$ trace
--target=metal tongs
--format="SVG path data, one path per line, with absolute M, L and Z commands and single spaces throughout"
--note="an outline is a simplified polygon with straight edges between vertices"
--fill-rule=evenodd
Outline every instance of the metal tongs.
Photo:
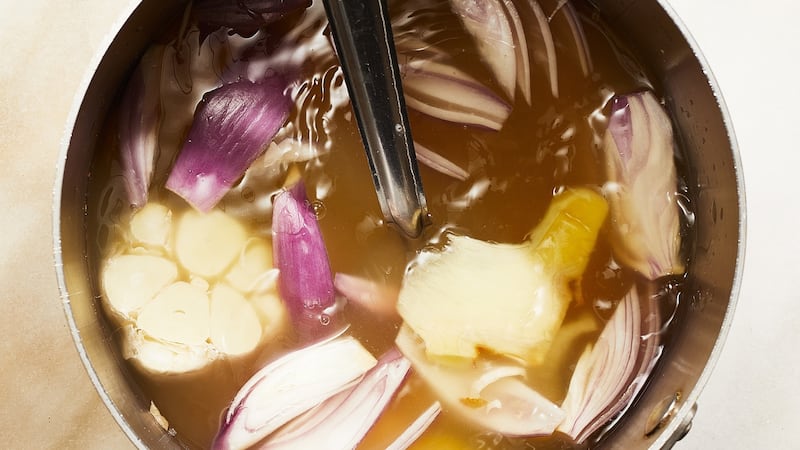
M 323 0 L 331 28 L 333 38 L 371 168 L 378 199 L 385 219 L 396 224 L 408 237 L 415 238 L 420 236 L 427 214 L 426 202 L 420 179 L 414 148 L 407 117 L 386 0 Z

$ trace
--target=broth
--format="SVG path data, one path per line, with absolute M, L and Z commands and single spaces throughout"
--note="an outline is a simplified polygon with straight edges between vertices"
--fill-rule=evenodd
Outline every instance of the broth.
M 559 98 L 553 98 L 541 68 L 533 68 L 533 103 L 528 106 L 519 94 L 502 129 L 495 132 L 442 121 L 410 109 L 409 114 L 414 140 L 469 171 L 468 180 L 456 180 L 422 165 L 420 169 L 431 219 L 420 240 L 408 241 L 394 228 L 383 222 L 357 127 L 348 104 L 341 101 L 345 88 L 334 58 L 314 56 L 313 46 L 331 45 L 319 32 L 325 28 L 318 8 L 288 17 L 273 27 L 270 38 L 291 36 L 293 27 L 309 27 L 298 39 L 305 40 L 308 60 L 293 93 L 303 108 L 293 110 L 288 121 L 294 128 L 284 133 L 316 149 L 318 155 L 307 162 L 284 163 L 285 171 L 262 180 L 249 172 L 217 206 L 246 224 L 249 233 L 271 239 L 269 199 L 282 188 L 288 170 L 299 170 L 318 216 L 333 271 L 356 275 L 399 289 L 408 264 L 421 249 L 439 246 L 448 232 L 494 242 L 520 243 L 540 220 L 554 195 L 568 186 L 589 186 L 599 191 L 605 181 L 601 143 L 607 120 L 606 106 L 614 94 L 656 89 L 632 53 L 612 34 L 589 4 L 574 2 L 592 55 L 593 69 L 585 78 L 572 44 L 557 13 L 551 19 L 558 60 Z M 201 370 L 186 374 L 152 376 L 131 365 L 132 380 L 141 387 L 144 397 L 155 404 L 182 442 L 193 448 L 208 448 L 219 425 L 220 415 L 242 385 L 259 367 L 298 346 L 293 336 L 286 333 L 245 357 L 221 359 Z M 130 218 L 119 168 L 116 111 L 112 111 L 104 128 L 92 167 L 88 201 L 94 265 L 99 272 L 102 260 L 120 245 L 121 227 Z M 610 314 L 610 301 L 621 298 L 634 283 L 651 283 L 650 290 L 661 292 L 666 318 L 671 314 L 682 286 L 682 278 L 647 282 L 615 262 L 605 231 L 601 232 L 579 288 L 584 302 L 572 304 L 563 323 L 567 324 L 588 313 L 600 327 Z M 454 63 L 488 86 L 496 87 L 469 38 L 445 2 L 397 2 L 390 4 L 397 42 L 410 35 L 437 45 L 452 56 Z M 468 425 L 444 411 L 413 448 L 443 448 L 450 443 L 456 448 L 580 448 L 561 435 L 533 439 L 509 438 Z M 414 373 L 359 448 L 382 448 L 408 423 L 430 404 L 433 395 Z M 400 324 L 399 318 L 375 318 L 360 308 L 347 307 L 344 311 L 351 333 L 376 357 L 392 347 Z M 530 378 L 531 387 L 558 403 L 566 396 L 569 378 L 584 345 L 575 345 L 554 363 L 537 369 Z M 160 155 L 149 197 L 169 206 L 176 215 L 191 207 L 163 187 L 163 180 L 174 155 Z M 691 234 L 689 216 L 681 220 L 684 248 Z M 164 35 L 163 42 L 170 42 L 180 31 L 179 17 L 174 28 Z M 545 11 L 555 10 L 555 2 L 542 1 Z M 596 339 L 598 333 L 586 337 L 582 344 Z M 121 340 L 120 329 L 115 327 L 114 339 Z M 683 195 L 689 198 L 684 183 L 679 182 Z

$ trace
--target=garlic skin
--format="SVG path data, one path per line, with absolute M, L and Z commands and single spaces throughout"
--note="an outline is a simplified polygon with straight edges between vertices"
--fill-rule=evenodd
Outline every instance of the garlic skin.
M 685 272 L 685 266 L 680 254 L 681 245 L 679 211 L 676 198 L 677 180 L 674 159 L 674 143 L 672 125 L 664 109 L 650 91 L 615 97 L 612 101 L 612 109 L 607 132 L 604 137 L 604 149 L 608 182 L 604 186 L 603 190 L 610 207 L 612 244 L 615 256 L 619 262 L 637 271 L 652 280 L 669 275 L 679 275 Z

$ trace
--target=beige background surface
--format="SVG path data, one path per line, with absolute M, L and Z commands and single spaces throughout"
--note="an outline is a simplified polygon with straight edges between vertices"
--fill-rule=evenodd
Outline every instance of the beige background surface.
M 56 165 L 69 109 L 87 66 L 114 20 L 124 8 L 125 1 L 72 0 L 68 1 L 25 0 L 21 1 L 0 0 L 0 209 L 0 289 L 0 328 L 4 336 L 0 341 L 0 447 L 10 449 L 106 449 L 131 447 L 99 399 L 77 355 L 62 309 L 53 266 L 51 206 Z
M 61 306 L 52 259 L 51 205 L 56 163 L 70 107 L 93 55 L 129 6 L 126 0 L 0 0 L 0 212 L 0 365 L 0 449 L 122 449 L 131 447 L 98 398 L 76 354 Z M 710 0 L 672 0 L 673 6 L 684 18 L 706 54 L 726 96 L 742 148 L 749 203 L 748 257 L 740 304 L 728 344 L 701 401 L 694 428 L 678 449 L 730 448 L 798 448 L 794 437 L 800 418 L 796 380 L 800 365 L 795 346 L 799 338 L 800 296 L 796 281 L 800 275 L 797 207 L 800 190 L 796 185 L 800 137 L 796 111 L 800 100 L 797 81 L 800 33 L 792 29 L 800 8 L 788 0 L 764 2 L 734 0 L 721 4 Z

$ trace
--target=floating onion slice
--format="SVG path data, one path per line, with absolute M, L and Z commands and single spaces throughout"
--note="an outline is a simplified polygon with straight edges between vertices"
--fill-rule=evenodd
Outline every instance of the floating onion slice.
M 500 130 L 511 111 L 511 105 L 475 79 L 459 69 L 435 59 L 412 57 L 401 53 L 397 55 L 401 66 L 401 73 L 406 103 L 408 107 L 435 118 L 451 122 L 495 130 Z
M 292 102 L 284 95 L 285 82 L 277 76 L 255 83 L 245 80 L 225 85 L 205 95 L 197 108 L 191 130 L 166 183 L 166 187 L 183 198 L 195 208 L 203 212 L 209 212 L 244 173 L 250 165 L 266 148 L 288 117 Z
M 562 405 L 567 417 L 558 428 L 579 443 L 585 441 L 590 435 L 610 421 L 617 419 L 631 403 L 644 384 L 655 363 L 655 356 L 659 342 L 658 329 L 659 319 L 655 297 L 651 296 L 644 303 L 649 310 L 643 315 L 638 291 L 635 286 L 621 301 L 596 342 L 588 346 L 579 359 L 571 379 L 567 395 Z
M 531 105 L 531 69 L 529 51 L 523 24 L 519 13 L 511 0 L 503 0 L 503 4 L 512 29 L 512 34 L 516 64 L 516 83 L 520 90 L 527 104 Z
M 438 416 L 441 411 L 441 404 L 437 401 L 422 413 L 397 439 L 387 446 L 387 450 L 404 450 L 408 448 L 422 435 Z
M 198 21 L 204 28 L 215 29 L 221 27 L 228 27 L 240 34 L 248 36 L 256 32 L 259 28 L 278 21 L 288 14 L 306 8 L 311 4 L 311 0 L 239 0 L 235 1 L 225 0 L 201 0 L 194 3 L 193 11 Z
M 401 355 L 397 350 L 393 349 L 383 356 L 373 368 L 354 386 L 330 398 L 315 408 L 294 420 L 269 437 L 261 449 L 320 449 L 324 448 L 339 449 L 351 449 L 356 447 L 377 420 L 404 380 L 410 368 L 410 362 Z
M 228 34 L 228 29 L 220 29 L 203 38 L 197 28 L 191 28 L 166 45 L 163 53 L 160 91 L 162 110 L 162 119 L 158 134 L 159 154 L 156 166 L 156 178 L 160 184 L 166 179 L 191 127 L 197 106 L 205 94 L 223 85 L 225 81 L 237 81 L 239 76 L 226 77 L 244 52 L 258 41 L 258 35 L 248 38 Z
M 553 8 L 548 17 L 552 29 L 558 34 L 558 32 L 569 34 L 569 40 L 572 44 L 569 50 L 576 54 L 583 76 L 588 77 L 593 71 L 593 63 L 589 49 L 587 40 L 581 24 L 579 15 L 571 3 L 567 0 L 541 0 L 544 5 Z
M 451 0 L 450 4 L 453 11 L 459 18 L 467 31 L 473 36 L 477 49 L 483 61 L 487 64 L 501 88 L 509 100 L 513 102 L 514 98 L 517 72 L 516 65 L 515 44 L 511 25 L 504 9 L 502 0 Z
M 337 291 L 355 305 L 358 305 L 382 318 L 397 318 L 397 313 L 396 306 L 398 294 L 398 290 L 386 285 L 382 285 L 370 280 L 360 277 L 343 273 L 336 273 L 333 282 Z
M 427 357 L 424 344 L 407 325 L 403 325 L 396 340 L 397 347 L 410 360 L 415 371 L 435 393 L 440 401 L 456 414 L 481 427 L 511 436 L 534 436 L 551 434 L 564 419 L 564 412 L 556 405 L 526 385 L 521 379 L 525 372 L 524 367 L 511 363 L 498 363 L 482 359 L 464 360 L 462 364 L 431 360 Z
M 142 57 L 129 82 L 121 104 L 119 126 L 120 153 L 123 179 L 127 192 L 130 205 L 137 209 L 142 207 L 147 203 L 149 187 L 153 176 L 155 162 L 158 152 L 158 142 L 157 135 L 161 114 L 160 93 L 159 88 L 161 72 L 161 62 L 164 46 L 152 46 Z
M 525 28 L 526 36 L 526 41 L 531 48 L 533 60 L 533 67 L 546 68 L 546 74 L 553 97 L 559 98 L 557 59 L 554 40 L 547 17 L 539 4 L 536 0 L 527 0 L 518 10 L 523 22 L 530 25 Z
M 420 163 L 438 172 L 464 182 L 469 177 L 469 173 L 464 169 L 440 155 L 415 141 L 414 146 L 417 158 Z
M 216 450 L 230 450 L 247 448 L 260 441 L 291 420 L 348 388 L 376 364 L 375 358 L 354 338 L 346 336 L 327 341 L 292 352 L 269 364 L 254 374 L 239 391 L 225 414 L 219 431 L 212 446 Z
M 278 286 L 280 294 L 289 311 L 299 337 L 303 340 L 319 338 L 333 328 L 332 324 L 336 318 L 334 309 L 336 305 L 332 274 L 326 248 L 313 208 L 306 198 L 305 185 L 301 182 L 277 195 L 274 201 L 273 212 L 273 242 L 274 264 L 279 270 Z
M 576 47 L 581 68 L 585 77 L 589 76 L 593 71 L 593 63 L 589 49 L 588 42 L 582 27 L 579 16 L 571 3 L 567 1 L 562 8 L 564 14 L 575 42 Z
M 677 180 L 674 159 L 674 140 L 670 119 L 651 91 L 616 97 L 612 100 L 612 108 L 607 131 L 603 141 L 608 182 L 604 187 L 604 193 L 609 202 L 612 219 L 612 245 L 615 256 L 620 262 L 638 271 L 651 280 L 662 276 L 682 274 L 685 270 L 684 263 L 680 256 L 680 229 L 679 208 L 676 198 Z

